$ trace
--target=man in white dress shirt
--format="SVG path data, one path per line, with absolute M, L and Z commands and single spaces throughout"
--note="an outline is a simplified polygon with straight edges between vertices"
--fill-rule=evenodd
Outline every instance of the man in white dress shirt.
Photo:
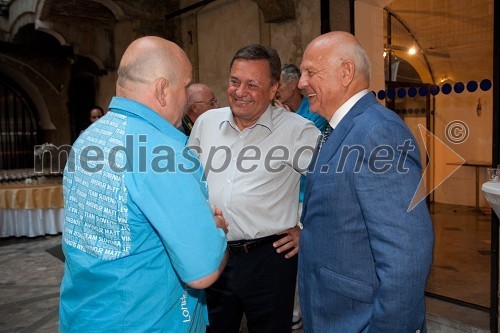
M 297 265 L 298 242 L 300 229 L 297 225 L 297 216 L 300 175 L 307 169 L 320 133 L 313 123 L 296 114 L 271 105 L 279 84 L 281 65 L 277 51 L 258 45 L 251 45 L 238 50 L 231 63 L 230 80 L 227 92 L 229 107 L 212 110 L 199 117 L 191 133 L 189 144 L 197 151 L 206 173 L 211 203 L 221 209 L 229 224 L 228 243 L 230 258 L 227 266 L 218 282 L 206 291 L 209 310 L 210 332 L 238 333 L 243 312 L 245 314 L 250 332 L 290 332 Z

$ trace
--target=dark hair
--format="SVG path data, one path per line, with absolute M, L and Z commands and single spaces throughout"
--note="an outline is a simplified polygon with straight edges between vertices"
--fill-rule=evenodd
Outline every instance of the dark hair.
M 255 60 L 264 60 L 268 62 L 272 83 L 279 82 L 280 78 L 281 70 L 281 63 L 279 55 L 275 49 L 269 48 L 259 44 L 251 44 L 253 45 L 246 46 L 238 50 L 231 61 L 230 68 L 232 68 L 234 61 L 238 59 Z
M 91 110 L 95 109 L 99 109 L 104 116 L 104 112 L 103 108 L 97 105 L 94 105 L 90 107 L 89 110 L 89 114 Z
M 284 78 L 286 82 L 289 82 L 294 78 L 298 80 L 300 79 L 301 73 L 300 69 L 295 65 L 293 64 L 284 64 L 281 70 L 281 74 Z

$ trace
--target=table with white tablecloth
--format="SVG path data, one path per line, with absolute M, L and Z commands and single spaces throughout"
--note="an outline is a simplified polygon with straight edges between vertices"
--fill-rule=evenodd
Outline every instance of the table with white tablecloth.
M 19 183 L 11 184 L 4 184 L 0 185 L 0 237 L 21 236 L 34 237 L 49 234 L 57 234 L 63 232 L 64 222 L 64 209 L 62 187 L 60 183 L 28 184 Z

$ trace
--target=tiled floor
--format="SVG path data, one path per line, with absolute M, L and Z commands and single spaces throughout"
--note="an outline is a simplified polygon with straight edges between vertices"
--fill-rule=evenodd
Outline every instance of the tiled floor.
M 16 238 L 0 239 L 0 333 L 20 332 L 25 333 L 54 333 L 58 331 L 58 314 L 59 288 L 65 265 L 58 259 L 45 251 L 61 243 L 61 235 L 32 238 Z M 242 325 L 241 333 L 247 333 L 246 327 Z M 295 333 L 303 333 L 302 329 L 293 331 Z
M 0 332 L 57 332 L 58 317 L 59 286 L 63 271 L 63 262 L 45 251 L 61 242 L 61 236 L 48 236 L 31 239 L 24 238 L 14 239 L 0 239 Z M 477 211 L 473 208 L 444 205 L 433 206 L 433 217 L 436 238 L 434 264 L 428 284 L 428 291 L 474 303 L 488 306 L 489 298 L 489 272 L 490 212 Z
M 491 210 L 478 210 L 472 207 L 445 205 L 433 205 L 432 212 L 435 236 L 434 257 L 433 265 L 427 287 L 427 291 L 437 294 L 488 307 L 490 300 L 490 265 L 491 255 L 490 251 L 491 239 Z
M 15 241 L 9 240 L 0 240 L 0 298 L 0 332 L 52 333 L 58 331 L 58 315 L 59 287 L 63 271 L 63 262 L 44 251 L 60 243 L 61 236 L 50 236 L 31 239 L 21 238 Z

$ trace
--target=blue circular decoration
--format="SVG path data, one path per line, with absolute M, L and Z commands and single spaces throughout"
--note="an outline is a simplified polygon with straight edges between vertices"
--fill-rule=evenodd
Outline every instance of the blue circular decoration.
M 415 97 L 417 94 L 417 89 L 414 87 L 410 87 L 408 90 L 408 96 L 411 97 Z
M 421 108 L 420 112 L 423 114 L 426 114 L 426 109 L 425 108 Z
M 454 91 L 459 94 L 463 92 L 465 88 L 464 84 L 462 82 L 458 82 L 456 83 L 455 83 L 454 87 Z
M 387 97 L 391 99 L 394 99 L 396 94 L 394 89 L 390 88 L 392 89 L 389 89 L 387 93 Z
M 478 85 L 476 81 L 471 80 L 471 81 L 468 82 L 466 87 L 469 92 L 474 92 L 478 89 Z
M 430 89 L 430 93 L 434 96 L 438 94 L 439 94 L 440 90 L 439 86 L 435 85 L 432 85 Z
M 428 88 L 425 86 L 421 86 L 418 91 L 420 96 L 426 96 L 428 93 Z
M 399 90 L 398 88 L 397 95 L 400 98 L 404 98 L 406 95 L 406 90 L 404 88 L 400 88 Z
M 441 88 L 442 93 L 446 95 L 448 95 L 450 92 L 451 94 L 452 88 L 451 84 L 447 83 L 445 83 Z
M 382 100 L 385 99 L 386 95 L 386 92 L 384 90 L 380 90 L 378 93 L 378 99 Z
M 400 109 L 396 109 L 395 113 L 396 112 L 398 114 L 402 113 L 401 112 L 401 110 Z
M 480 86 L 481 90 L 486 91 L 490 89 L 491 89 L 492 85 L 492 83 L 489 79 L 485 79 L 480 82 Z
M 402 113 L 405 114 L 407 113 L 407 110 L 406 109 L 402 109 Z
M 414 111 L 411 107 L 408 111 L 409 114 L 413 114 Z

